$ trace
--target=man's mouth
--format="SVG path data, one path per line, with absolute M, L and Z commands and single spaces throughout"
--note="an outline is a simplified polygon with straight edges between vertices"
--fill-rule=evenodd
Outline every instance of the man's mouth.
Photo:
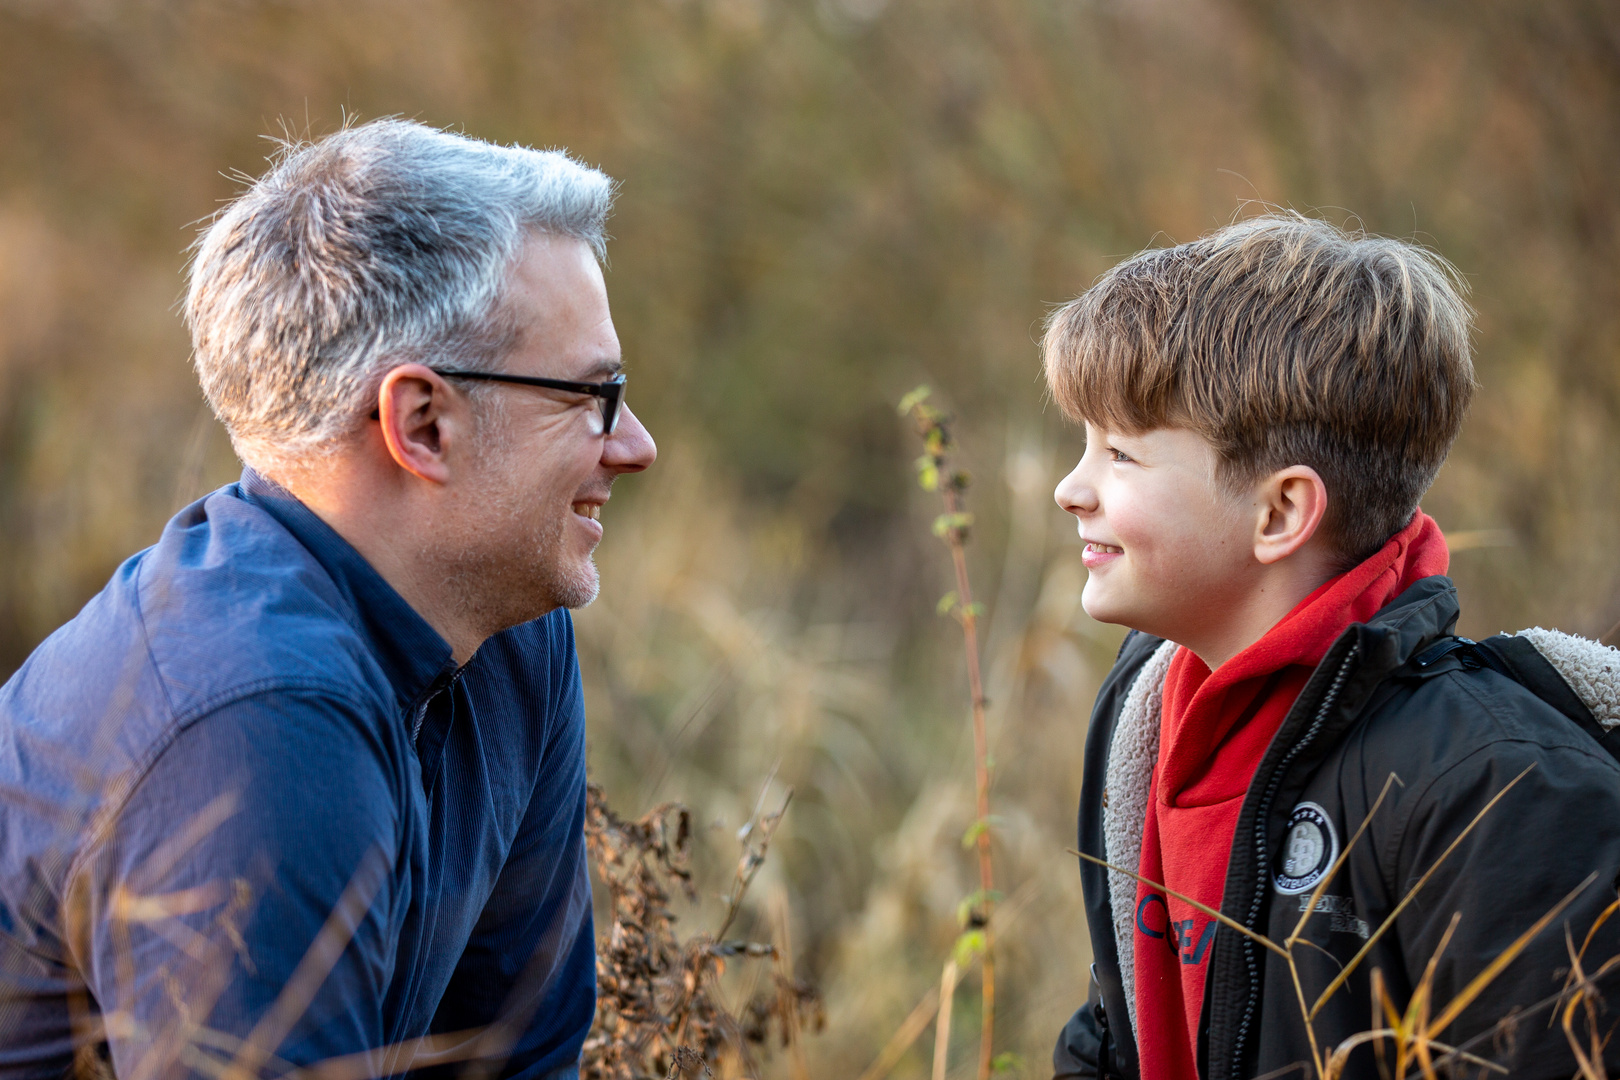
M 572 504 L 572 511 L 578 515 L 595 521 L 599 519 L 601 504 L 589 502 L 576 502 Z

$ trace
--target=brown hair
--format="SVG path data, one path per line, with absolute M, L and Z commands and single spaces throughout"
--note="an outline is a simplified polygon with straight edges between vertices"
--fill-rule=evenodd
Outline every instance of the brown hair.
M 1192 243 L 1141 252 L 1111 269 L 1087 292 L 1057 309 L 1049 319 L 1043 343 L 1045 371 L 1052 393 L 1068 416 L 1127 434 L 1168 426 L 1191 428 L 1213 444 L 1221 460 L 1220 481 L 1237 490 L 1278 469 L 1302 463 L 1319 472 L 1331 496 L 1323 530 L 1351 565 L 1370 555 L 1408 523 L 1456 437 L 1474 388 L 1469 339 L 1472 312 L 1460 294 L 1466 288 L 1455 268 L 1437 254 L 1404 242 L 1352 232 L 1289 211 L 1238 222 Z

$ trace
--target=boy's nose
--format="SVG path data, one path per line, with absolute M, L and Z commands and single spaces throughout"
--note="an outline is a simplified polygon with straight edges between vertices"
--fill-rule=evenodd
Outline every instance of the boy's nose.
M 1077 464 L 1076 468 L 1061 480 L 1054 491 L 1054 499 L 1062 509 L 1073 514 L 1089 513 L 1096 509 L 1097 503 L 1095 488 L 1086 482 L 1081 473 L 1081 465 Z

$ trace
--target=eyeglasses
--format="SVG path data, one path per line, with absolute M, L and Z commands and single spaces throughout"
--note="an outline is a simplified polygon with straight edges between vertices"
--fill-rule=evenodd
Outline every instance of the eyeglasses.
M 470 379 L 539 387 L 594 396 L 599 399 L 604 435 L 611 435 L 615 430 L 625 392 L 626 376 L 621 373 L 601 383 L 584 382 L 498 373 L 429 368 L 441 377 Z

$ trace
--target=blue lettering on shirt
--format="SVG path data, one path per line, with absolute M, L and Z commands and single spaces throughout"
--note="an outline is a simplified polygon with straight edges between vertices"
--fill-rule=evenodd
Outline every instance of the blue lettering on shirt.
M 1198 919 L 1170 920 L 1167 900 L 1163 894 L 1148 892 L 1141 897 L 1136 910 L 1136 925 L 1139 933 L 1151 939 L 1163 939 L 1184 965 L 1198 965 L 1206 959 L 1209 947 L 1213 939 L 1217 921 L 1212 918 L 1205 919 L 1200 929 Z M 1150 925 L 1149 916 L 1156 907 L 1159 913 L 1155 919 L 1163 925 L 1162 930 Z

